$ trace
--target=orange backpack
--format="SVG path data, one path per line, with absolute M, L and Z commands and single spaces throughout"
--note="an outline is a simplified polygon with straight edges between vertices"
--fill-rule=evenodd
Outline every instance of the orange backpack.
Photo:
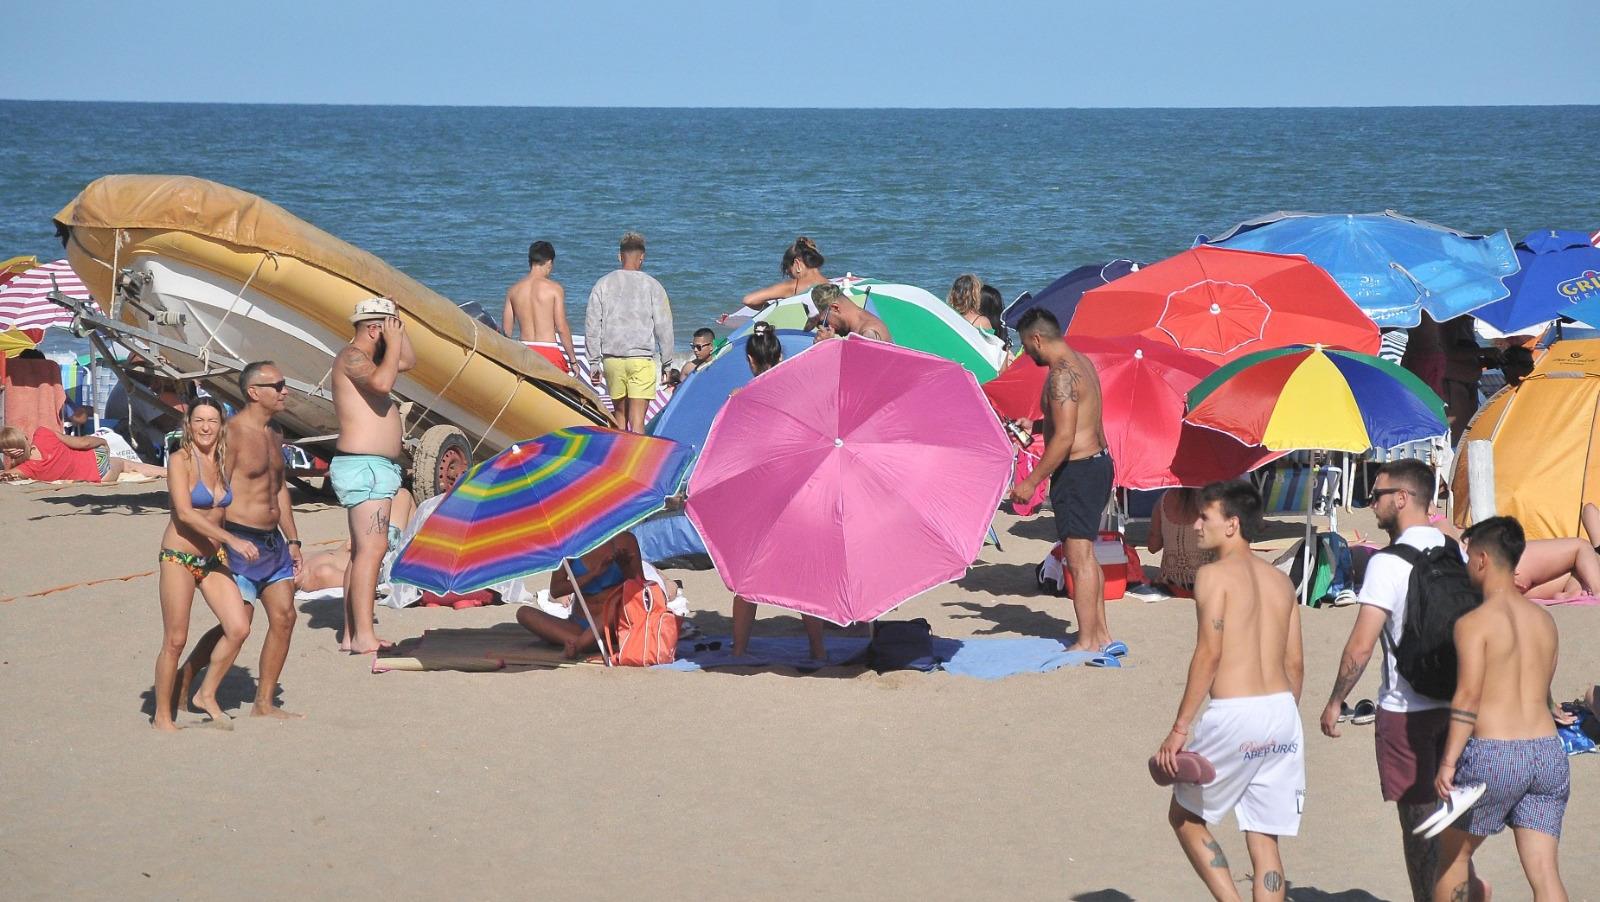
M 606 624 L 614 664 L 621 666 L 651 666 L 675 661 L 679 629 L 678 618 L 668 609 L 666 593 L 655 581 L 628 580 L 607 607 L 603 619 Z

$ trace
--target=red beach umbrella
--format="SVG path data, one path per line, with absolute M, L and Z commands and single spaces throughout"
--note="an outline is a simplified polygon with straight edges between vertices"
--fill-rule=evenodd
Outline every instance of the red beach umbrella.
M 1135 334 L 1187 351 L 1219 365 L 1248 353 L 1291 344 L 1322 344 L 1376 355 L 1380 340 L 1378 328 L 1325 271 L 1303 257 L 1200 246 L 1142 269 L 1085 294 L 1066 330 L 1068 337 L 1110 337 Z

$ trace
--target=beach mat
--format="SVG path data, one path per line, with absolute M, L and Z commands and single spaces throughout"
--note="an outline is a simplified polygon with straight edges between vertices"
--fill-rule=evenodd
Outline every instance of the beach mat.
M 934 655 L 941 661 L 939 669 L 952 674 L 987 680 L 995 680 L 1022 673 L 1042 673 L 1069 666 L 1083 666 L 1100 656 L 1090 652 L 1067 652 L 1060 641 L 1040 638 L 985 638 L 949 639 L 936 637 L 932 641 Z M 687 672 L 734 667 L 744 668 L 787 667 L 808 672 L 827 666 L 865 666 L 868 640 L 861 638 L 831 638 L 827 641 L 828 661 L 820 662 L 810 658 L 807 640 L 803 637 L 751 638 L 748 654 L 741 658 L 733 658 L 730 638 L 705 638 L 680 643 L 677 661 L 654 668 Z M 713 643 L 720 643 L 720 649 L 706 648 Z
M 573 666 L 604 666 L 566 659 L 559 648 L 544 643 L 516 624 L 500 624 L 493 627 L 476 629 L 458 628 L 426 630 L 421 637 L 405 640 L 374 658 L 372 672 L 446 670 L 480 672 L 507 669 L 550 669 Z

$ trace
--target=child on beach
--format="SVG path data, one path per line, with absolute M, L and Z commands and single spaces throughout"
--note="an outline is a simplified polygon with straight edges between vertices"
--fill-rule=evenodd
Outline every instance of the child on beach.
M 209 715 L 213 724 L 230 730 L 229 719 L 217 704 L 215 693 L 249 633 L 250 618 L 227 562 L 230 551 L 244 563 L 256 560 L 257 548 L 223 529 L 224 511 L 234 500 L 224 466 L 227 450 L 225 422 L 222 407 L 214 398 L 202 397 L 191 403 L 184 421 L 180 450 L 170 458 L 169 491 L 171 515 L 159 553 L 159 589 L 164 639 L 155 667 L 155 730 L 175 731 L 175 699 L 179 695 L 178 664 L 188 638 L 190 612 L 195 591 L 199 590 L 221 625 L 222 631 L 209 656 L 206 674 L 192 701 Z
M 1485 839 L 1511 825 L 1519 857 L 1536 901 L 1567 899 L 1558 870 L 1558 844 L 1570 787 L 1569 763 L 1555 729 L 1550 691 L 1558 649 L 1558 634 L 1551 615 L 1519 593 L 1514 574 L 1525 543 L 1523 529 L 1513 517 L 1496 517 L 1479 522 L 1466 531 L 1468 575 L 1484 595 L 1481 605 L 1456 620 L 1457 687 L 1450 708 L 1450 724 L 1435 783 L 1437 795 L 1445 799 L 1458 787 L 1483 783 L 1485 793 L 1440 836 L 1440 871 L 1433 891 L 1436 902 L 1485 898 L 1485 889 L 1471 872 L 1471 857 Z
M 1209 761 L 1217 774 L 1208 784 L 1176 783 L 1168 820 L 1193 868 L 1216 900 L 1239 899 L 1226 859 L 1207 825 L 1217 823 L 1232 809 L 1245 838 L 1254 872 L 1254 899 L 1284 899 L 1287 888 L 1277 837 L 1298 833 L 1305 790 L 1304 744 L 1298 704 L 1304 674 L 1299 608 L 1288 576 L 1252 554 L 1249 543 L 1258 531 L 1263 504 L 1258 491 L 1247 482 L 1238 481 L 1209 484 L 1200 494 L 1200 514 L 1194 524 L 1201 548 L 1217 554 L 1217 560 L 1199 569 L 1194 589 L 1199 632 L 1175 722 L 1156 755 L 1157 764 L 1173 777 L 1178 774 L 1178 753 L 1186 747 Z M 1198 709 L 1209 696 L 1210 702 L 1203 714 Z

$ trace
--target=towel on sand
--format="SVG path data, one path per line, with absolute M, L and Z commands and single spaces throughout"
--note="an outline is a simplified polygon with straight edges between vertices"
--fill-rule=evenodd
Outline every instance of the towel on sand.
M 1049 672 L 1062 667 L 1086 665 L 1099 655 L 1089 652 L 1067 652 L 1060 641 L 1040 638 L 983 638 L 955 639 L 933 638 L 933 650 L 945 672 L 981 679 L 993 680 L 1016 674 Z M 677 661 L 655 668 L 682 671 L 692 671 L 731 667 L 788 667 L 804 671 L 864 662 L 868 640 L 861 638 L 831 638 L 827 640 L 828 660 L 823 663 L 810 658 L 806 639 L 802 637 L 751 638 L 748 655 L 735 659 L 731 653 L 731 639 L 702 639 L 680 642 Z M 707 646 L 714 641 L 721 642 L 721 649 L 696 651 L 695 646 Z
M 53 360 L 13 359 L 8 362 L 5 380 L 5 423 L 22 429 L 30 437 L 38 427 L 43 426 L 61 433 L 60 413 L 67 400 L 61 381 L 61 366 Z

